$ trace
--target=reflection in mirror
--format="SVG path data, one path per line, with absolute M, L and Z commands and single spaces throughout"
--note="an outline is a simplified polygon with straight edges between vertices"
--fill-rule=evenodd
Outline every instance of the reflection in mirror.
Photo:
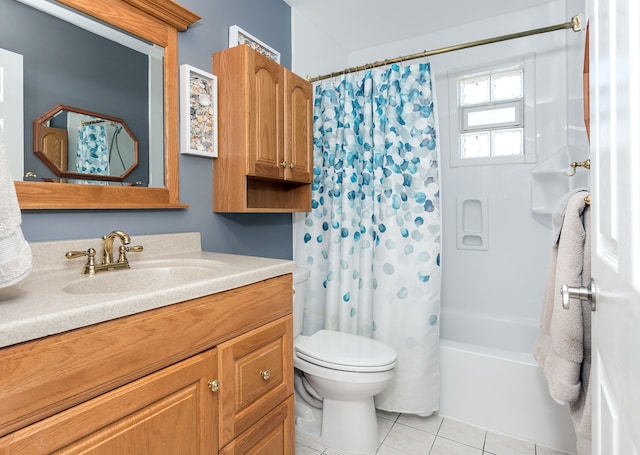
M 71 178 L 68 183 L 97 183 L 106 184 L 110 181 L 121 182 L 129 175 L 138 164 L 138 140 L 123 120 L 118 118 L 61 105 L 57 105 L 34 121 L 34 152 L 57 176 Z
M 33 141 L 36 136 L 31 129 L 33 121 L 54 105 L 63 104 L 124 119 L 138 141 L 139 165 L 127 179 L 128 184 L 138 181 L 153 187 L 165 188 L 164 173 L 163 70 L 164 48 L 140 39 L 62 7 L 58 4 L 42 0 L 0 0 L 0 46 L 23 56 L 24 90 L 24 169 L 15 178 L 29 171 L 38 176 L 27 181 L 50 182 L 59 175 L 32 153 L 41 147 Z M 86 183 L 86 180 L 64 179 L 64 183 Z M 69 171 L 75 172 L 75 167 L 69 167 Z M 73 151 L 68 158 L 74 160 Z

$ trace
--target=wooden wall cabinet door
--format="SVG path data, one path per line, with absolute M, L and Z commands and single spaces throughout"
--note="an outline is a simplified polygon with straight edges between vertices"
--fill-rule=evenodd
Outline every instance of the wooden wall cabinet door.
M 219 155 L 214 164 L 214 212 L 282 212 L 311 211 L 311 185 L 313 169 L 312 154 L 312 87 L 310 83 L 273 61 L 247 46 L 242 45 L 226 49 L 213 55 L 213 73 L 218 76 L 219 140 Z
M 285 179 L 300 182 L 312 183 L 313 174 L 313 127 L 312 123 L 313 101 L 313 90 L 310 83 L 294 73 L 285 69 L 285 111 L 284 115 L 285 133 Z
M 215 427 L 218 395 L 209 389 L 208 382 L 216 378 L 217 361 L 215 349 L 211 349 L 64 411 L 0 438 L 0 453 L 64 453 L 173 455 L 178 454 L 213 454 L 218 451 L 217 434 Z
M 247 175 L 276 179 L 285 179 L 285 167 L 281 165 L 285 160 L 284 145 L 284 69 L 274 61 L 256 52 L 246 52 L 246 77 L 248 109 L 247 122 L 247 130 L 248 144 L 246 152 L 247 156 Z

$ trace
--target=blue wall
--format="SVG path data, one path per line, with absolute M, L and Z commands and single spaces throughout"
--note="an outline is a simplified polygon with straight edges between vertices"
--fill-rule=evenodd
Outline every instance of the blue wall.
M 190 205 L 187 210 L 111 211 L 23 211 L 23 231 L 28 241 L 38 241 L 83 238 L 97 238 L 115 229 L 121 229 L 133 235 L 197 231 L 201 233 L 203 250 L 288 259 L 292 259 L 292 214 L 213 214 L 212 209 L 212 159 L 180 155 L 180 187 L 181 201 Z M 179 61 L 211 72 L 211 54 L 228 46 L 228 30 L 230 25 L 238 25 L 281 53 L 281 63 L 289 68 L 291 64 L 291 18 L 289 6 L 281 0 L 181 0 L 180 3 L 202 17 L 200 21 L 179 35 Z

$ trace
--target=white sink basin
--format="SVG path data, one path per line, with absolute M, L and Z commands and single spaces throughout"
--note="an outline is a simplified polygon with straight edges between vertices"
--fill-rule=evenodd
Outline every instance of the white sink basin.
M 74 294 L 109 294 L 131 292 L 140 292 L 178 286 L 191 282 L 212 277 L 219 270 L 220 264 L 214 261 L 202 260 L 151 260 L 131 264 L 131 268 L 111 271 L 102 271 L 93 276 L 85 275 L 66 284 L 62 289 L 65 293 Z

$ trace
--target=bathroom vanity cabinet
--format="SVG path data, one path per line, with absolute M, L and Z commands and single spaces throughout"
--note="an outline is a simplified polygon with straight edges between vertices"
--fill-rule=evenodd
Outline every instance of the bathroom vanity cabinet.
M 0 406 L 0 453 L 63 453 L 244 454 L 294 454 L 292 318 L 292 283 L 290 274 L 234 289 L 0 349 L 0 388 L 2 395 Z
M 312 111 L 313 97 L 311 84 L 282 66 L 245 45 L 240 45 L 213 54 L 213 73 L 218 76 L 219 134 L 219 155 L 214 164 L 214 212 L 284 212 L 309 211 L 311 207 L 311 184 L 313 175 L 312 142 Z

